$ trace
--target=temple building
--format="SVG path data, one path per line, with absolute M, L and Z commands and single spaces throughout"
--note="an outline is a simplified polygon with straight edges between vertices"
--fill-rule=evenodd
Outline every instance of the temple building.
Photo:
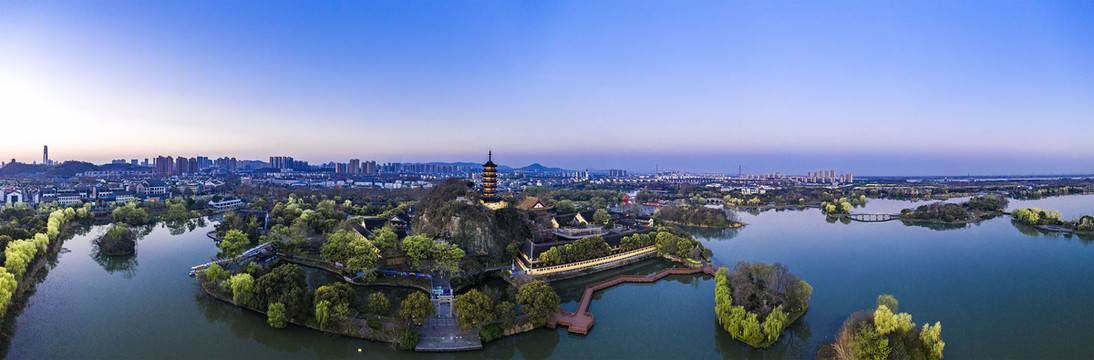
M 493 210 L 501 209 L 507 207 L 508 203 L 497 196 L 496 190 L 497 186 L 497 180 L 496 175 L 497 165 L 492 162 L 492 150 L 488 154 L 488 162 L 483 164 L 482 195 L 480 202 L 485 206 Z

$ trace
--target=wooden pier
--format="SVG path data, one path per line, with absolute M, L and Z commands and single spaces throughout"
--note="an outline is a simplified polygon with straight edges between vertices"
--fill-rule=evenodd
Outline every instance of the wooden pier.
M 587 286 L 578 307 L 575 312 L 558 311 L 547 323 L 551 326 L 563 325 L 567 327 L 570 333 L 586 334 L 593 325 L 595 320 L 593 315 L 588 311 L 594 292 L 628 282 L 645 283 L 651 283 L 669 275 L 676 275 L 704 273 L 714 276 L 717 271 L 711 265 L 692 268 L 667 268 L 649 276 L 633 275 L 622 275 Z

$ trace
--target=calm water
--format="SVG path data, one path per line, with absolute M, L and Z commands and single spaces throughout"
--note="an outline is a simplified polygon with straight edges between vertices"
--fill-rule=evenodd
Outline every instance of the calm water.
M 270 329 L 261 315 L 233 308 L 204 296 L 185 270 L 217 253 L 204 227 L 178 235 L 159 227 L 139 242 L 136 256 L 127 262 L 101 263 L 92 258 L 90 242 L 102 227 L 64 243 L 66 249 L 21 316 L 7 357 L 12 358 L 250 358 L 258 357 L 377 358 L 671 358 L 812 358 L 818 343 L 831 338 L 849 313 L 872 307 L 878 294 L 893 293 L 916 323 L 942 321 L 946 358 L 1094 358 L 1094 248 L 1090 241 L 1017 229 L 1006 216 L 956 229 L 938 229 L 894 223 L 828 223 L 816 208 L 803 211 L 776 211 L 739 215 L 751 225 L 736 231 L 696 230 L 697 235 L 715 254 L 715 262 L 728 265 L 738 260 L 782 262 L 815 287 L 810 310 L 773 348 L 758 352 L 734 341 L 717 328 L 713 312 L 713 283 L 708 276 L 673 276 L 654 284 L 627 284 L 598 293 L 591 309 L 598 321 L 588 336 L 574 336 L 561 329 L 541 329 L 488 344 L 482 352 L 431 355 L 392 351 L 383 344 L 321 334 L 299 328 Z M 649 261 L 601 274 L 555 283 L 567 310 L 573 310 L 584 286 L 617 274 L 651 274 L 667 264 L 660 261 Z M 1011 208 L 1031 206 L 1061 210 L 1065 217 L 1094 213 L 1094 196 L 1081 196 L 1014 202 Z M 917 204 L 873 199 L 862 212 L 894 211 Z M 310 272 L 309 283 L 314 287 L 331 280 L 322 272 Z M 391 296 L 405 296 L 404 290 L 382 289 Z

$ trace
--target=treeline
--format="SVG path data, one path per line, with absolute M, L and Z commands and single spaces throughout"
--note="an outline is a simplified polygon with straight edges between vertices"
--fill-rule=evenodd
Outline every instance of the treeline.
M 865 195 L 859 195 L 859 196 L 850 198 L 850 199 L 841 197 L 830 202 L 828 201 L 821 202 L 820 209 L 827 214 L 848 214 L 853 207 L 865 206 L 866 200 Z
M 560 246 L 556 246 L 540 254 L 538 257 L 539 262 L 551 265 L 562 264 L 587 260 L 606 256 L 611 253 L 611 248 L 601 236 L 597 235 L 583 238 L 568 244 Z
M 968 201 L 959 204 L 953 203 L 936 202 L 926 205 L 922 205 L 914 209 L 902 209 L 901 214 L 901 220 L 922 220 L 952 222 L 960 222 L 974 220 L 986 214 L 1001 213 L 1009 203 L 1005 196 L 995 195 L 971 197 Z
M 717 319 L 722 328 L 734 338 L 757 348 L 763 348 L 772 345 L 778 338 L 783 330 L 806 310 L 812 293 L 812 287 L 795 275 L 789 273 L 785 267 L 778 263 L 774 265 L 757 263 L 737 262 L 731 275 L 726 267 L 720 267 L 715 276 L 715 310 Z
M 877 307 L 871 311 L 862 311 L 852 314 L 843 324 L 839 333 L 834 341 L 822 343 L 818 349 L 817 359 L 831 360 L 854 359 L 941 359 L 945 344 L 941 338 L 941 326 L 939 321 L 932 325 L 926 324 L 921 328 L 917 328 L 909 313 L 898 313 L 898 301 L 890 295 L 880 295 L 877 301 Z
M 283 264 L 269 271 L 257 266 L 248 266 L 232 273 L 214 264 L 197 276 L 203 289 L 226 298 L 237 305 L 255 309 L 266 313 L 268 326 L 282 329 L 289 323 L 302 324 L 341 334 L 356 336 L 372 333 L 371 339 L 389 341 L 406 350 L 414 349 L 418 336 L 411 324 L 421 325 L 436 312 L 434 306 L 425 292 L 413 292 L 399 302 L 398 310 L 392 313 L 393 300 L 379 292 L 371 293 L 364 302 L 358 301 L 355 291 L 347 284 L 340 282 L 318 287 L 314 292 L 309 290 L 304 270 L 294 264 Z M 522 285 L 511 297 L 498 302 L 474 289 L 457 297 L 454 307 L 459 315 L 458 320 L 464 329 L 482 327 L 492 336 L 501 337 L 502 329 L 489 326 L 496 324 L 510 324 L 523 314 L 535 326 L 543 325 L 558 309 L 559 297 L 550 286 L 540 280 Z M 369 327 L 380 332 L 363 332 L 359 320 L 365 320 Z M 385 326 L 380 320 L 396 322 L 395 326 Z M 519 314 L 513 302 L 521 305 Z
M 1046 197 L 1083 194 L 1089 191 L 1087 188 L 1071 186 L 1056 186 L 1052 187 L 1044 187 L 1035 189 L 1017 190 L 1012 190 L 1010 194 L 1013 198 L 1028 200 L 1045 198 Z
M 72 208 L 53 210 L 45 221 L 46 225 L 44 231 L 23 239 L 4 239 L 6 242 L 3 261 L 4 267 L 0 268 L 0 317 L 4 316 L 19 286 L 19 282 L 26 274 L 27 268 L 37 257 L 45 254 L 50 243 L 58 239 L 65 224 L 77 218 L 77 211 Z M 0 235 L 1 238 L 9 235 Z
M 664 207 L 657 211 L 655 217 L 660 220 L 682 225 L 689 226 L 715 227 L 720 228 L 738 226 L 739 220 L 734 212 L 722 209 L 709 208 L 704 206 L 675 206 L 671 205 Z
M 453 311 L 457 316 L 457 321 L 463 331 L 469 331 L 480 329 L 479 333 L 484 343 L 492 341 L 502 337 L 506 329 L 511 328 L 516 322 L 519 315 L 513 303 L 519 304 L 522 313 L 527 314 L 528 320 L 533 326 L 542 326 L 557 311 L 560 298 L 551 287 L 541 280 L 523 284 L 518 288 L 514 296 L 509 292 L 483 292 L 473 289 L 463 294 L 457 296 L 453 306 Z
M 1085 215 L 1077 219 L 1068 221 L 1062 220 L 1062 216 L 1058 211 L 1050 210 L 1044 210 L 1036 208 L 1028 208 L 1024 209 L 1019 209 L 1012 211 L 1011 215 L 1014 220 L 1021 223 L 1032 226 L 1043 225 L 1054 225 L 1070 229 L 1079 232 L 1094 232 L 1094 216 Z

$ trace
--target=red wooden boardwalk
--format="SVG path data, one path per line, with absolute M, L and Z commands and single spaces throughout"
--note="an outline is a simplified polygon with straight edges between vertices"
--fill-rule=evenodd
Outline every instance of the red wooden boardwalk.
M 709 265 L 695 268 L 667 268 L 649 276 L 633 275 L 622 275 L 587 286 L 584 291 L 582 298 L 576 311 L 572 312 L 560 311 L 553 316 L 547 323 L 552 326 L 561 325 L 566 326 L 571 333 L 587 334 L 594 322 L 594 316 L 588 310 L 593 294 L 597 291 L 628 282 L 649 283 L 654 282 L 668 275 L 691 274 L 702 272 L 713 276 L 717 271 Z

